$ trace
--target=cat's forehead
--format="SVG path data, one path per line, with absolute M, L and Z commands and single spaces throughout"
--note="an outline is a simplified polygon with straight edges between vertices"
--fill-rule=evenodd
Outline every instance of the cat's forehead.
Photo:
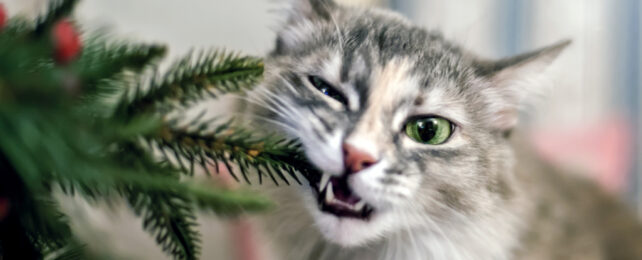
M 338 67 L 337 78 L 328 80 L 334 81 L 349 82 L 362 90 L 372 83 L 367 82 L 378 69 L 403 59 L 409 67 L 408 74 L 421 79 L 420 84 L 428 86 L 429 81 L 446 79 L 457 80 L 466 72 L 466 57 L 457 46 L 447 41 L 439 34 L 413 25 L 404 19 L 385 13 L 370 12 L 339 12 L 335 13 L 333 19 L 326 21 L 309 21 L 289 29 L 296 39 L 296 44 L 291 44 L 286 53 L 288 57 L 298 61 L 305 61 L 309 64 L 299 64 L 313 69 L 330 64 Z
M 304 19 L 286 26 L 280 33 L 276 48 L 271 57 L 290 71 L 298 75 L 312 75 L 319 76 L 337 88 L 349 99 L 348 110 L 359 111 L 358 116 L 367 111 L 379 115 L 387 115 L 390 122 L 402 121 L 404 114 L 412 113 L 412 107 L 427 106 L 434 108 L 446 103 L 453 104 L 461 101 L 463 90 L 473 78 L 467 57 L 458 46 L 445 40 L 439 33 L 429 31 L 414 25 L 399 16 L 368 10 L 359 11 L 339 9 L 328 19 Z M 441 111 L 426 110 L 422 113 L 437 113 Z M 448 111 L 460 111 L 455 108 Z

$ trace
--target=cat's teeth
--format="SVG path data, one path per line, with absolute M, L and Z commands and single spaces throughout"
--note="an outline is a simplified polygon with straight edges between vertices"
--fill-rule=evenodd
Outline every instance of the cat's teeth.
M 334 196 L 332 187 L 332 183 L 329 183 L 327 189 L 325 198 L 325 202 L 328 203 L 332 202 L 334 200 Z
M 331 175 L 330 173 L 323 173 L 321 180 L 319 184 L 319 192 L 323 191 L 326 187 L 330 179 Z
M 366 203 L 366 202 L 362 200 L 360 201 L 356 204 L 354 205 L 353 209 L 356 211 L 361 211 L 364 207 Z

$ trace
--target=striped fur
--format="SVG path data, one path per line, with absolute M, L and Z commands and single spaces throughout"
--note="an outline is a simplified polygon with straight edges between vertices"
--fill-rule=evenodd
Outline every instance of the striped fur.
M 547 185 L 540 178 L 549 178 L 550 170 L 541 173 L 524 167 L 508 136 L 516 124 L 519 109 L 540 86 L 532 83 L 566 46 L 565 42 L 512 58 L 495 61 L 479 59 L 438 34 L 413 25 L 401 16 L 382 10 L 342 7 L 329 0 L 296 0 L 289 17 L 279 32 L 275 49 L 266 60 L 265 82 L 247 97 L 252 121 L 300 140 L 310 161 L 322 171 L 338 175 L 343 173 L 342 143 L 348 143 L 379 158 L 375 165 L 349 177 L 350 188 L 376 210 L 370 221 L 337 217 L 320 211 L 310 186 L 279 188 L 270 192 L 281 206 L 267 222 L 275 241 L 282 245 L 284 258 L 292 259 L 552 259 L 553 252 L 562 252 L 563 248 L 550 248 L 550 254 L 532 250 L 563 236 L 559 234 L 542 235 L 532 241 L 527 239 L 535 220 L 553 228 L 559 219 L 537 219 L 537 208 L 550 202 L 564 212 L 572 212 L 554 201 L 539 201 L 542 190 L 529 184 Z M 404 121 L 416 115 L 438 115 L 457 124 L 453 136 L 443 145 L 425 145 L 410 140 L 402 131 Z M 322 77 L 346 97 L 347 104 L 342 104 L 316 90 L 306 78 L 311 75 Z M 598 243 L 587 236 L 590 245 Z

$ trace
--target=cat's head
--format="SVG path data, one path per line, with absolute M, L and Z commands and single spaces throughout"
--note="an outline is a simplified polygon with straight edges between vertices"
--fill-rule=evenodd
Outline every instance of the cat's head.
M 443 39 L 440 35 L 415 26 L 396 14 L 379 10 L 342 7 L 329 0 L 297 0 L 292 9 L 288 20 L 279 32 L 276 47 L 267 60 L 264 86 L 256 90 L 257 117 L 302 142 L 307 158 L 325 174 L 309 177 L 310 185 L 303 188 L 302 196 L 317 226 L 326 239 L 344 246 L 360 245 L 403 229 L 424 229 L 439 232 L 439 225 L 457 225 L 477 216 L 482 216 L 496 210 L 498 203 L 510 199 L 514 191 L 511 186 L 511 169 L 513 160 L 507 137 L 517 121 L 520 104 L 534 92 L 529 81 L 540 73 L 558 55 L 568 42 L 558 44 L 522 55 L 497 61 L 481 60 Z

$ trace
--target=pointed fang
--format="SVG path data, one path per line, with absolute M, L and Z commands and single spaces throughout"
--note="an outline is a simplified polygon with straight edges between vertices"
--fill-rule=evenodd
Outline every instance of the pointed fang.
M 318 188 L 320 192 L 324 190 L 326 187 L 330 179 L 331 175 L 332 174 L 327 173 L 323 173 L 323 175 L 320 181 L 319 186 Z
M 364 203 L 366 202 L 362 200 L 360 201 L 356 204 L 355 203 L 354 210 L 357 211 L 361 211 L 364 207 L 366 203 Z
M 325 198 L 325 202 L 328 203 L 332 202 L 334 200 L 334 196 L 333 192 L 332 183 L 329 183 L 327 189 Z

